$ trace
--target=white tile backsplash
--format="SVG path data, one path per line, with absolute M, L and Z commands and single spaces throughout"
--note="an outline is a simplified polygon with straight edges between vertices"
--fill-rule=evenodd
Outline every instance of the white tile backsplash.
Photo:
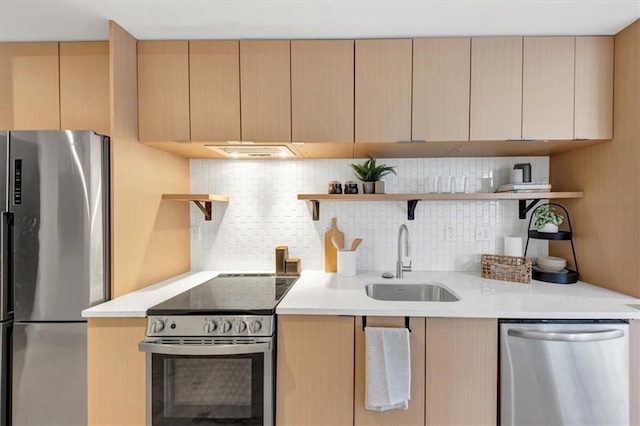
M 193 270 L 221 270 L 274 271 L 275 246 L 288 245 L 290 257 L 302 258 L 302 269 L 324 269 L 324 233 L 333 217 L 337 217 L 339 229 L 344 232 L 347 245 L 356 237 L 364 238 L 357 255 L 358 270 L 395 270 L 398 229 L 405 222 L 410 231 L 413 266 L 414 270 L 433 270 L 456 271 L 479 270 L 479 255 L 483 253 L 502 253 L 504 236 L 521 236 L 525 242 L 528 220 L 518 219 L 518 201 L 420 201 L 415 211 L 415 220 L 407 221 L 407 202 L 320 202 L 320 221 L 312 221 L 310 203 L 296 200 L 299 193 L 326 193 L 329 181 L 356 180 L 348 164 L 362 160 L 270 160 L 266 161 L 240 160 L 191 160 L 191 189 L 193 193 L 210 193 L 230 196 L 229 204 L 214 203 L 212 221 L 207 222 L 195 205 L 191 209 L 191 261 Z M 549 157 L 500 157 L 496 158 L 451 158 L 379 159 L 383 163 L 395 166 L 398 176 L 387 176 L 387 193 L 425 192 L 424 178 L 431 174 L 468 176 L 468 192 L 491 192 L 496 186 L 508 182 L 510 169 L 517 163 L 532 163 L 532 181 L 548 181 Z M 548 243 L 532 240 L 529 256 L 547 255 Z M 490 227 L 490 242 L 476 242 L 475 226 Z M 454 227 L 455 241 L 445 242 L 445 228 L 448 224 Z

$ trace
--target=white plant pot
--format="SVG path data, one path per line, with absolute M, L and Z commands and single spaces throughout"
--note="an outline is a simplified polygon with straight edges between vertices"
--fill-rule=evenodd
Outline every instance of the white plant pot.
M 557 233 L 558 231 L 558 225 L 553 224 L 551 223 L 547 223 L 540 229 L 538 229 L 539 232 L 546 233 Z

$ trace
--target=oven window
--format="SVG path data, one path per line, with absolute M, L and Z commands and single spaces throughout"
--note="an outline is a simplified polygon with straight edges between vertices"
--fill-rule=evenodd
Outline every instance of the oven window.
M 152 407 L 153 425 L 225 425 L 229 424 L 240 425 L 262 425 L 264 414 L 264 353 L 224 356 L 181 356 L 152 354 Z

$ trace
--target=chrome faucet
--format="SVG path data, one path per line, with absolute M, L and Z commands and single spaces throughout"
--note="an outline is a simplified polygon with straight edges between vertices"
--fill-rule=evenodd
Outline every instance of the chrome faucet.
M 409 231 L 406 225 L 402 224 L 399 229 L 398 234 L 398 256 L 396 264 L 396 278 L 403 278 L 403 272 L 412 272 L 411 263 L 411 259 L 408 266 L 404 266 L 403 262 L 402 245 L 402 237 L 404 232 L 405 238 L 404 242 L 405 248 L 405 256 L 410 257 L 410 252 Z

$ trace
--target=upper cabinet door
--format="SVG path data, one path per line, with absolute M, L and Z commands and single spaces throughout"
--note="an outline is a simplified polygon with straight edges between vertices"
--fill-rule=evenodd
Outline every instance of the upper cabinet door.
M 189 47 L 190 96 L 191 116 L 191 141 L 239 141 L 241 137 L 240 132 L 240 88 L 239 41 L 190 41 Z
M 396 39 L 394 40 L 356 40 L 355 45 L 355 142 L 396 142 L 411 139 L 412 55 L 412 39 Z
M 139 140 L 144 141 L 190 141 L 189 113 L 189 62 L 188 53 L 189 49 L 187 41 L 139 41 L 138 46 L 138 80 L 139 114 Z
M 60 129 L 59 65 L 59 46 L 57 42 L 50 43 L 0 43 L 0 129 L 7 130 L 51 130 Z
M 320 41 L 291 41 L 292 140 L 298 142 L 353 142 L 354 138 L 354 40 L 324 40 Z
M 110 135 L 109 52 L 109 42 L 68 42 L 60 44 L 60 120 L 62 129 L 81 130 L 90 129 L 100 134 Z
M 240 41 L 241 110 L 242 124 L 242 140 L 261 142 L 291 142 L 291 111 L 290 42 L 286 40 L 279 41 Z
M 431 38 L 429 39 L 413 39 L 413 100 L 412 139 L 416 140 L 437 141 L 469 141 L 469 107 L 470 85 L 470 38 Z
M 613 135 L 612 127 L 613 115 L 613 83 L 614 61 L 614 38 L 610 36 L 604 37 L 577 37 L 575 55 L 575 118 L 574 139 L 611 139 Z
M 571 140 L 574 136 L 573 128 L 574 112 L 574 83 L 575 37 L 525 37 L 524 42 L 523 77 L 522 136 L 526 139 L 562 139 Z
M 472 38 L 471 55 L 470 140 L 504 140 L 521 138 L 522 88 L 522 37 L 500 37 L 498 38 Z

